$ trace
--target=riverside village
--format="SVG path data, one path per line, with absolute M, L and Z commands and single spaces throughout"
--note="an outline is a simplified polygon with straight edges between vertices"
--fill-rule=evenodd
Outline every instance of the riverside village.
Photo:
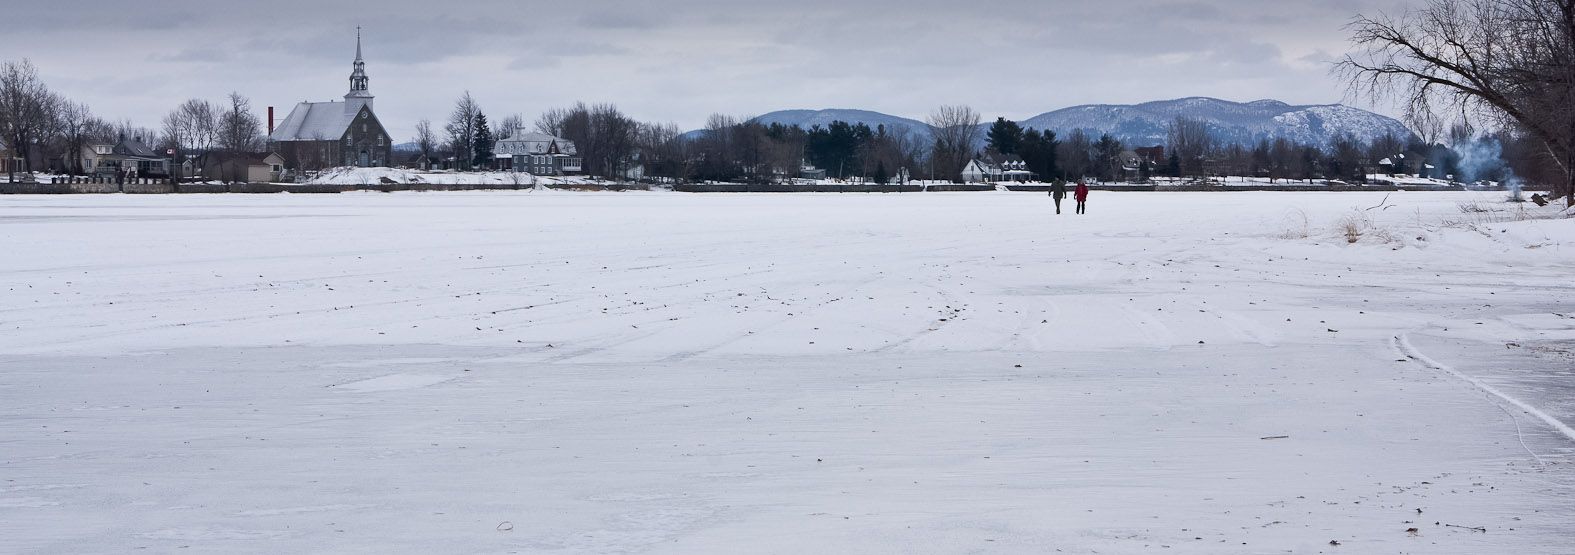
M 1363 0 L 1340 2 L 990 0 L 964 7 L 907 1 L 485 3 L 274 6 L 86 1 L 68 7 L 32 1 L 6 7 L 0 61 L 0 553 L 993 554 L 1570 554 L 1575 541 L 1575 61 L 1575 0 Z

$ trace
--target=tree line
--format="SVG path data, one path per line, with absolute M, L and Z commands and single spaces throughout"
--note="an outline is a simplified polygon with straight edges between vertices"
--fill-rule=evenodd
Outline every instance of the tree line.
M 1108 134 L 1094 135 L 1076 128 L 1062 136 L 1053 130 L 1029 129 L 1003 117 L 985 127 L 977 110 L 959 105 L 937 107 L 925 120 L 925 135 L 910 129 L 841 121 L 805 128 L 719 114 L 710 116 L 704 129 L 686 135 L 676 125 L 635 121 L 612 104 L 576 105 L 544 111 L 529 128 L 520 114 L 506 116 L 499 125 L 490 125 L 478 102 L 468 91 L 459 97 L 440 135 L 429 120 L 420 121 L 414 141 L 424 157 L 452 159 L 459 170 L 490 168 L 493 145 L 521 130 L 530 130 L 574 141 L 587 174 L 610 179 L 631 179 L 630 170 L 638 165 L 640 178 L 670 182 L 710 181 L 752 183 L 779 183 L 798 178 L 806 167 L 816 168 L 830 178 L 887 184 L 907 179 L 959 181 L 969 160 L 1019 158 L 1038 180 L 1146 181 L 1156 177 L 1188 179 L 1229 176 L 1257 177 L 1271 180 L 1333 180 L 1360 183 L 1375 173 L 1409 174 L 1462 181 L 1500 180 L 1512 173 L 1531 179 L 1547 177 L 1547 168 L 1536 164 L 1535 145 L 1510 130 L 1479 136 L 1464 126 L 1452 129 L 1447 144 L 1389 134 L 1366 142 L 1344 132 L 1325 145 L 1309 145 L 1283 138 L 1263 138 L 1251 143 L 1222 142 L 1204 120 L 1182 116 L 1169 123 L 1162 146 L 1132 146 Z M 1491 148 L 1496 155 L 1487 160 L 1475 154 Z
M 193 159 L 199 167 L 205 166 L 210 156 L 226 152 L 252 152 L 264 148 L 261 121 L 252 111 L 249 100 L 238 93 L 231 93 L 223 103 L 191 98 L 175 107 L 163 118 L 159 130 L 140 127 L 128 120 L 111 121 L 94 114 L 87 104 L 74 101 L 51 89 L 40 79 L 36 67 L 28 60 L 0 62 L 0 141 L 11 150 L 18 164 L 8 166 L 11 174 L 48 169 L 71 174 L 85 174 L 83 149 L 94 144 L 115 144 L 126 139 L 137 140 L 161 152 L 174 150 L 174 160 Z
M 1206 122 L 1182 117 L 1170 124 L 1163 150 L 1132 147 L 1109 135 L 1027 129 L 1002 117 L 982 131 L 980 114 L 966 106 L 941 106 L 925 120 L 926 129 L 894 129 L 840 121 L 807 129 L 715 114 L 697 137 L 682 133 L 675 125 L 636 121 L 611 104 L 579 105 L 543 112 L 533 129 L 576 142 L 587 174 L 623 180 L 640 168 L 646 177 L 675 181 L 708 180 L 767 182 L 793 178 L 808 164 L 835 178 L 878 181 L 912 178 L 958 180 L 965 164 L 977 156 L 1017 157 L 1041 179 L 1147 179 L 1154 176 L 1185 178 L 1237 175 L 1284 179 L 1360 180 L 1370 173 L 1393 172 L 1461 180 L 1502 179 L 1510 175 L 1555 186 L 1556 192 L 1575 203 L 1575 0 L 1436 0 L 1396 16 L 1358 17 L 1353 23 L 1351 41 L 1361 49 L 1338 64 L 1356 91 L 1404 101 L 1415 137 L 1382 137 L 1365 142 L 1344 134 L 1323 145 L 1307 145 L 1281 138 L 1244 144 L 1215 141 Z M 44 86 L 32 65 L 26 60 L 0 64 L 0 140 L 16 153 L 23 171 L 57 163 L 65 171 L 81 171 L 82 145 L 138 136 L 188 158 L 258 148 L 260 126 L 244 97 L 233 93 L 226 102 L 186 101 L 167 114 L 159 131 L 102 119 Z M 489 166 L 495 143 L 527 125 L 519 114 L 490 121 L 467 91 L 440 130 L 422 119 L 415 140 L 425 156 L 452 158 L 461 170 Z

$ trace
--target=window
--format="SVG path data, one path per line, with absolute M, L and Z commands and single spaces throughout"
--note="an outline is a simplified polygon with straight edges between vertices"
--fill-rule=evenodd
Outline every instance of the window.
M 377 139 L 377 146 L 383 146 L 384 142 L 384 137 L 380 134 Z

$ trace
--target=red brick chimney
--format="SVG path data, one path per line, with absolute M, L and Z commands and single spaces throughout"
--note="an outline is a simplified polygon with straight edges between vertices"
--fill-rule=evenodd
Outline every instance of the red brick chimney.
M 274 131 L 274 107 L 270 106 L 268 108 L 268 137 L 272 135 Z

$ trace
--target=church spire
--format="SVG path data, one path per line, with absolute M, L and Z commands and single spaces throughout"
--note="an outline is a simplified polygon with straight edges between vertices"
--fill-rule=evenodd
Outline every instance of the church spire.
M 365 72 L 364 61 L 362 56 L 360 27 L 358 25 L 356 37 L 356 55 L 353 64 L 353 71 L 349 78 L 350 88 L 349 92 L 345 95 L 346 105 L 345 109 L 347 114 L 353 114 L 359 111 L 362 105 L 371 108 L 373 96 L 369 91 L 368 84 L 369 80 Z

